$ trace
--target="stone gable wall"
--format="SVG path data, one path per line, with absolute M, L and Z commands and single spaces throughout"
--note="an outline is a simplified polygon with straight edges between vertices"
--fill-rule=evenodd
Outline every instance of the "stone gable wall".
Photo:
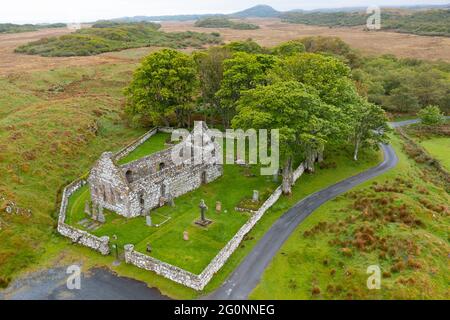
M 214 150 L 218 145 L 205 135 L 207 128 L 205 122 L 196 122 L 193 130 L 180 144 L 153 154 L 120 166 L 116 165 L 113 160 L 124 156 L 146 141 L 160 129 L 154 129 L 146 134 L 117 154 L 104 153 L 93 168 L 88 179 L 91 190 L 92 199 L 95 204 L 103 207 L 129 218 L 136 217 L 160 206 L 170 198 L 175 198 L 200 187 L 202 183 L 209 183 L 222 175 L 222 166 L 205 163 L 197 165 L 176 165 L 172 159 L 172 153 L 195 149 L 196 154 L 203 154 L 204 148 Z M 203 144 L 199 153 L 192 144 L 193 140 L 197 142 L 199 138 Z

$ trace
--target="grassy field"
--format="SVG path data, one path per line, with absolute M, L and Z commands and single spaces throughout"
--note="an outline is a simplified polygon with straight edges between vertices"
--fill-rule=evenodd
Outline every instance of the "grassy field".
M 260 283 L 250 296 L 255 299 L 448 299 L 448 253 L 450 249 L 448 234 L 448 205 L 450 198 L 441 185 L 436 185 L 429 180 L 430 173 L 425 166 L 419 166 L 402 151 L 402 143 L 399 138 L 393 136 L 393 144 L 400 159 L 398 166 L 384 175 L 374 179 L 322 206 L 301 224 L 284 245 L 266 270 Z M 381 290 L 368 290 L 366 286 L 367 277 L 366 270 L 369 265 L 379 265 L 382 271 Z
M 36 262 L 45 251 L 54 231 L 55 219 L 59 200 L 58 194 L 63 186 L 85 173 L 102 152 L 109 150 L 117 150 L 144 133 L 145 129 L 130 129 L 122 118 L 122 88 L 128 83 L 134 64 L 113 64 L 87 68 L 83 67 L 54 69 L 43 72 L 30 72 L 0 79 L 0 87 L 3 102 L 0 114 L 0 193 L 7 199 L 14 202 L 19 207 L 32 209 L 31 217 L 20 215 L 8 215 L 1 209 L 0 214 L 0 281 L 4 286 L 14 274 Z M 0 203 L 3 210 L 6 203 Z
M 423 140 L 420 143 L 425 149 L 428 153 L 441 162 L 441 163 L 450 173 L 450 137 L 434 137 L 429 139 Z
M 413 125 L 406 128 L 406 133 L 412 138 L 420 145 L 421 145 L 430 156 L 439 161 L 442 166 L 448 171 L 450 171 L 450 121 L 446 121 L 446 122 L 440 125 L 436 126 L 426 126 L 419 124 Z

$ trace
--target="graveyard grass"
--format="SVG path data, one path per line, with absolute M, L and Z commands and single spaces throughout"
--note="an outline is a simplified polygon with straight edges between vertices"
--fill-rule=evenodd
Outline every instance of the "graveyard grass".
M 158 132 L 147 140 L 137 148 L 124 157 L 119 160 L 118 163 L 119 165 L 128 163 L 144 157 L 156 152 L 160 151 L 166 148 L 165 143 L 169 140 L 171 135 L 168 133 Z

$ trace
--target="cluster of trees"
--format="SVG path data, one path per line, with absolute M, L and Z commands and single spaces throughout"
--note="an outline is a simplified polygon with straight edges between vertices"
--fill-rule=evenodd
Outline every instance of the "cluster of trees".
M 130 85 L 125 91 L 127 98 L 127 112 L 134 117 L 149 119 L 155 124 L 168 124 L 173 116 L 179 125 L 189 126 L 192 114 L 197 113 L 221 119 L 224 127 L 247 129 L 280 129 L 280 155 L 283 166 L 283 192 L 290 193 L 292 181 L 292 170 L 294 159 L 306 159 L 309 169 L 313 169 L 312 161 L 328 144 L 353 145 L 355 161 L 361 147 L 384 141 L 388 129 L 384 112 L 380 107 L 370 103 L 357 93 L 357 89 L 351 77 L 351 69 L 342 60 L 330 55 L 306 52 L 304 43 L 300 40 L 285 43 L 270 50 L 264 49 L 251 41 L 230 44 L 189 55 L 170 49 L 164 49 L 148 56 L 137 70 Z
M 429 105 L 437 105 L 446 113 L 450 113 L 450 64 L 443 62 L 430 62 L 411 59 L 399 59 L 391 55 L 385 55 L 380 57 L 370 58 L 364 58 L 359 67 L 353 69 L 352 74 L 354 79 L 357 83 L 360 94 L 367 96 L 370 101 L 381 106 L 386 110 L 395 113 L 405 113 L 414 114 L 419 110 Z
M 220 34 L 214 33 L 209 34 L 187 31 L 189 32 L 165 32 L 159 31 L 160 25 L 152 23 L 122 23 L 103 21 L 97 23 L 91 28 L 77 30 L 76 32 L 58 37 L 44 38 L 19 47 L 15 51 L 19 53 L 31 54 L 35 54 L 43 56 L 86 56 L 132 48 L 151 46 L 160 46 L 174 48 L 184 48 L 191 47 L 200 48 L 207 44 L 218 44 L 222 43 Z
M 25 32 L 36 31 L 40 29 L 53 28 L 63 28 L 68 26 L 64 23 L 44 24 L 37 25 L 33 24 L 24 24 L 18 25 L 20 24 L 2 23 L 4 24 L 0 24 L 0 34 L 3 33 L 16 33 Z
M 205 18 L 197 20 L 195 24 L 196 27 L 211 28 L 228 28 L 240 30 L 252 30 L 259 29 L 259 26 L 254 24 L 243 22 L 236 22 L 224 17 L 208 17 L 210 18 Z
M 404 12 L 382 11 L 381 16 L 381 28 L 398 32 L 422 35 L 443 36 L 450 36 L 450 9 L 443 9 L 441 10 L 429 10 L 413 11 L 408 14 Z M 362 26 L 366 24 L 368 16 L 365 12 L 293 12 L 287 13 L 282 16 L 283 21 L 291 23 L 327 26 L 331 27 L 348 26 Z

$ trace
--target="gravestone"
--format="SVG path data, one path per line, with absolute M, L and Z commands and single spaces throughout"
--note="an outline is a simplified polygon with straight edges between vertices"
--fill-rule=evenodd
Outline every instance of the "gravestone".
M 168 196 L 168 202 L 169 206 L 174 207 L 175 205 L 174 199 L 172 195 L 170 193 Z
M 208 219 L 206 219 L 205 213 L 208 209 L 203 199 L 202 198 L 199 205 L 201 215 L 199 220 L 195 221 L 196 224 L 204 227 L 212 223 L 212 221 Z
M 259 202 L 259 191 L 257 190 L 253 190 L 253 194 L 252 201 L 255 202 Z
M 106 219 L 103 212 L 103 207 L 99 205 L 98 210 L 97 221 L 101 223 L 105 223 L 106 221 Z
M 216 206 L 215 208 L 216 212 L 221 212 L 222 210 L 222 203 L 219 201 L 216 202 Z
M 152 226 L 152 222 L 151 215 L 149 214 L 147 215 L 146 216 L 146 225 L 151 227 Z
M 189 235 L 188 231 L 184 231 L 183 233 L 183 237 L 184 241 L 188 241 L 189 239 Z
M 152 248 L 150 244 L 151 243 L 147 243 L 146 247 L 146 251 L 150 253 L 152 252 Z
M 85 207 L 84 211 L 86 215 L 91 216 L 91 212 L 90 205 L 89 201 L 86 201 L 85 203 Z

